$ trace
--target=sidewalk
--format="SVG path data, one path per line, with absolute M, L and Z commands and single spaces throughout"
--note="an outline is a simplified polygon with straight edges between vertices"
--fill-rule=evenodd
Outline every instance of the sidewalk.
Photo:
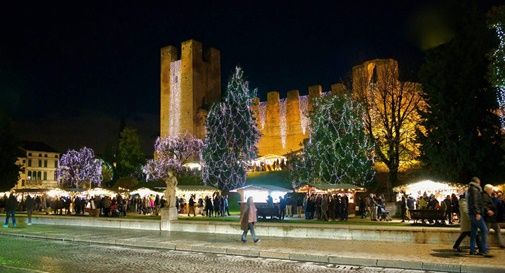
M 505 250 L 495 248 L 491 249 L 492 258 L 453 253 L 451 247 L 447 245 L 417 244 L 387 243 L 314 239 L 292 239 L 263 237 L 261 243 L 253 244 L 251 240 L 244 245 L 240 240 L 239 233 L 235 236 L 210 234 L 119 229 L 105 228 L 38 225 L 15 228 L 4 228 L 0 230 L 0 241 L 2 236 L 17 236 L 53 240 L 71 241 L 90 244 L 101 244 L 134 247 L 199 252 L 281 259 L 313 262 L 386 267 L 423 270 L 454 272 L 505 272 Z

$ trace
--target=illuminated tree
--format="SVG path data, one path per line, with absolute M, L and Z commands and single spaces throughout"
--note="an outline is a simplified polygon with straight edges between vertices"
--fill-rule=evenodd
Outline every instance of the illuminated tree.
M 223 101 L 215 104 L 211 108 L 208 115 L 206 123 L 206 132 L 205 145 L 202 154 L 202 173 L 204 182 L 209 185 L 212 185 L 224 191 L 245 185 L 246 179 L 246 172 L 251 160 L 255 158 L 256 154 L 256 146 L 260 135 L 251 109 L 252 101 L 256 94 L 256 90 L 250 90 L 247 82 L 244 78 L 243 72 L 238 66 L 227 85 L 226 95 Z
M 310 131 L 310 138 L 304 147 L 303 155 L 295 157 L 290 170 L 295 173 L 292 177 L 296 177 L 293 187 L 298 186 L 302 183 L 351 184 L 363 186 L 371 182 L 374 176 L 373 161 L 374 144 L 366 134 L 362 106 L 347 95 L 327 95 L 314 100 L 314 107 L 309 116 L 311 124 Z
M 61 186 L 67 188 L 91 188 L 91 186 L 100 186 L 102 179 L 102 161 L 96 158 L 93 150 L 86 147 L 84 147 L 79 150 L 69 150 L 60 157 L 57 171 L 58 181 Z
M 500 6 L 492 9 L 490 13 L 490 20 L 489 24 L 496 32 L 497 37 L 499 42 L 497 47 L 490 55 L 491 62 L 490 66 L 489 77 L 492 84 L 496 87 L 497 95 L 497 99 L 499 107 L 499 112 L 501 125 L 502 129 L 505 128 L 505 6 Z
M 166 179 L 170 171 L 176 175 L 181 174 L 184 170 L 184 164 L 200 159 L 199 158 L 203 143 L 201 140 L 189 135 L 186 135 L 181 137 L 177 136 L 170 136 L 162 138 L 160 137 L 156 140 L 154 148 L 155 150 L 154 155 L 154 159 L 148 160 L 146 164 L 143 167 L 143 171 L 146 175 L 148 180 L 153 180 Z
M 360 72 L 353 79 L 353 90 L 355 98 L 364 105 L 366 133 L 375 141 L 375 152 L 377 159 L 387 167 L 389 174 L 389 178 L 386 184 L 387 194 L 389 198 L 392 191 L 392 186 L 397 184 L 399 170 L 410 167 L 416 163 L 416 159 L 419 155 L 419 146 L 416 139 L 416 132 L 423 129 L 419 126 L 421 119 L 417 110 L 425 107 L 421 94 L 421 88 L 420 84 L 399 81 L 399 74 L 397 62 L 393 62 L 385 65 L 374 66 L 370 76 L 365 69 Z

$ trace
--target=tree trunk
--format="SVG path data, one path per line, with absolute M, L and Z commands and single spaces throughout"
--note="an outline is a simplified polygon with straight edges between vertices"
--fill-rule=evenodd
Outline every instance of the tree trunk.
M 386 195 L 385 197 L 387 201 L 394 201 L 393 198 L 393 194 L 392 189 L 393 185 L 396 185 L 398 180 L 398 172 L 397 168 L 390 168 L 389 171 L 389 175 L 388 179 L 386 183 Z

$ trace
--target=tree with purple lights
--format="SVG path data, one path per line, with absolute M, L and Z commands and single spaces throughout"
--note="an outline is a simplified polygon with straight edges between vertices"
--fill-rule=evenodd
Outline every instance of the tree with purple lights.
M 184 137 L 175 136 L 171 136 L 163 138 L 159 137 L 155 143 L 155 147 L 154 159 L 147 161 L 143 168 L 143 172 L 147 175 L 147 180 L 164 180 L 166 184 L 165 197 L 168 203 L 167 208 L 175 208 L 175 190 L 177 183 L 176 175 L 181 174 L 184 169 L 184 164 L 188 163 L 199 158 L 200 152 L 203 146 L 203 142 L 201 140 L 189 135 L 182 136 Z M 176 213 L 172 217 L 176 218 Z
M 181 137 L 177 136 L 170 136 L 162 138 L 160 137 L 156 140 L 154 148 L 155 150 L 154 155 L 154 159 L 148 160 L 143 169 L 144 174 L 146 174 L 148 180 L 154 180 L 165 179 L 170 171 L 176 175 L 181 174 L 184 170 L 183 165 L 192 161 L 199 160 L 200 152 L 203 146 L 203 141 L 190 135 L 186 135 Z
M 102 176 L 102 161 L 96 158 L 93 150 L 86 147 L 84 147 L 79 150 L 70 150 L 61 156 L 57 171 L 59 185 L 66 188 L 91 188 L 92 185 L 97 186 L 101 186 Z
M 244 78 L 243 72 L 241 68 L 237 67 L 227 86 L 226 95 L 223 101 L 215 104 L 210 109 L 206 122 L 206 132 L 205 145 L 202 152 L 202 171 L 203 179 L 206 184 L 214 186 L 224 191 L 245 185 L 247 168 L 251 160 L 255 158 L 256 154 L 256 145 L 260 136 L 251 108 L 252 100 L 256 94 L 256 90 L 250 90 L 247 82 Z

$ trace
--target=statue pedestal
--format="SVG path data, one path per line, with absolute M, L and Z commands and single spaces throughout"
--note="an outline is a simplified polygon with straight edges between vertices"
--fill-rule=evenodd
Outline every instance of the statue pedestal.
M 178 219 L 178 214 L 177 209 L 176 207 L 173 207 L 169 208 L 163 208 L 160 210 L 161 220 L 162 221 L 173 221 Z

